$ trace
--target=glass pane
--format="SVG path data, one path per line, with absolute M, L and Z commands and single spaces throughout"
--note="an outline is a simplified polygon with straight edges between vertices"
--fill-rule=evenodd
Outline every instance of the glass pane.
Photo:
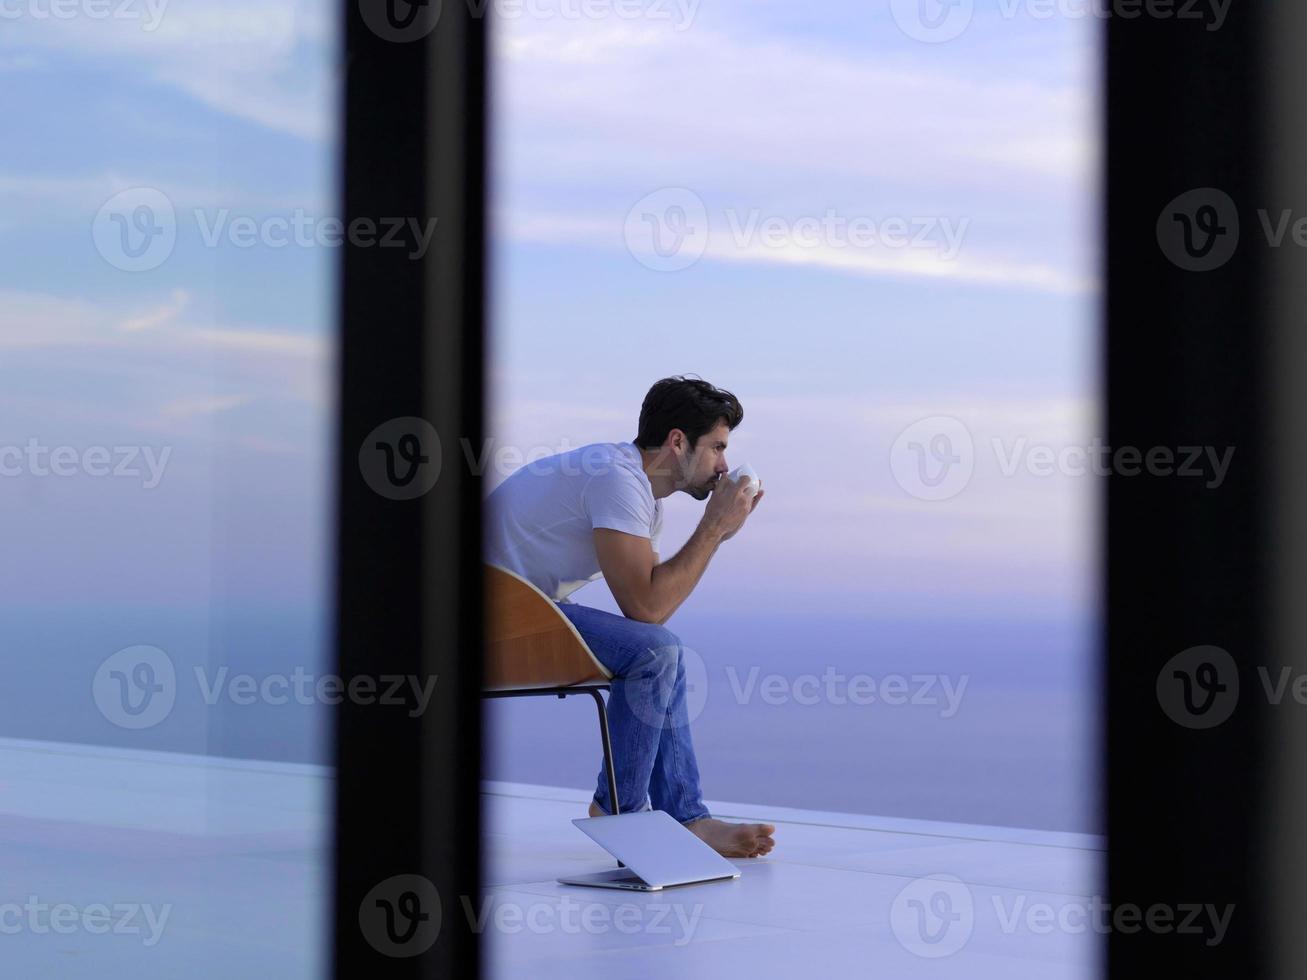
M 628 18 L 602 3 L 587 16 L 540 4 L 496 24 L 494 401 L 487 478 L 496 485 L 528 460 L 592 443 L 633 440 L 643 396 L 657 378 L 691 372 L 740 396 L 745 419 L 729 440 L 728 463 L 754 465 L 767 497 L 667 624 L 680 638 L 702 687 L 691 722 L 708 799 L 1065 831 L 1095 832 L 1098 445 L 1096 228 L 1098 20 L 1019 4 L 646 4 Z M 536 701 L 492 705 L 493 779 L 595 789 L 599 759 L 587 709 Z M 671 559 L 699 522 L 705 506 L 678 492 L 667 498 L 661 559 Z M 580 603 L 619 612 L 602 580 L 571 596 Z
M 329 619 L 332 380 L 335 251 L 329 238 L 337 169 L 336 8 L 316 1 L 9 4 L 0 36 L 0 99 L 7 127 L 0 159 L 0 390 L 0 536 L 3 540 L 4 659 L 10 680 L 0 695 L 0 767 L 6 787 L 0 809 L 6 966 L 14 976 L 322 976 L 327 970 L 329 795 Z
M 491 445 L 480 448 L 490 486 L 486 554 L 544 591 L 607 670 L 616 791 L 608 790 L 594 708 L 586 698 L 518 697 L 490 702 L 485 797 L 490 975 L 509 977 L 566 964 L 568 977 L 617 973 L 1013 977 L 1037 960 L 1041 976 L 1093 977 L 1101 962 L 1102 852 L 1098 823 L 1098 522 L 1103 456 L 1098 399 L 1098 73 L 1101 22 L 1089 5 L 970 0 L 585 4 L 539 0 L 496 23 Z M 557 882 L 588 873 L 656 878 L 661 867 L 635 828 L 624 850 L 587 839 L 671 817 L 668 839 L 694 849 L 693 834 L 734 865 L 740 877 L 668 889 L 647 902 Z M 724 435 L 687 410 L 641 425 L 642 405 L 661 379 L 690 374 L 736 395 L 704 412 Z M 759 505 L 727 540 L 715 515 L 736 485 L 707 480 L 748 463 L 760 478 Z

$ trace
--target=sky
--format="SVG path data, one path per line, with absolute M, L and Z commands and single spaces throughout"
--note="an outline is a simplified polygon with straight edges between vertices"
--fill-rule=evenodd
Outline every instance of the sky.
M 495 483 L 522 453 L 632 436 L 643 391 L 664 374 L 695 373 L 740 395 L 747 416 L 730 449 L 766 476 L 766 507 L 736 548 L 742 588 L 719 599 L 740 602 L 761 592 L 822 604 L 860 599 L 1084 605 L 1095 493 L 1092 479 L 1001 472 L 1002 461 L 1024 444 L 1084 445 L 1095 425 L 1095 21 L 980 3 L 959 37 L 931 44 L 907 36 L 889 3 L 828 3 L 815 14 L 772 2 L 649 3 L 637 18 L 628 6 L 541 1 L 500 5 L 494 33 L 493 438 L 511 454 L 487 475 Z M 308 598 L 320 587 L 303 566 L 321 560 L 333 345 L 334 248 L 324 244 L 240 247 L 231 233 L 206 242 L 220 222 L 330 218 L 336 189 L 336 45 L 330 5 L 315 2 L 225 3 L 173 0 L 154 20 L 142 1 L 134 19 L 19 17 L 0 34 L 0 94 L 9 132 L 0 160 L 0 379 L 6 393 L 5 444 L 173 446 L 164 480 L 149 490 L 78 478 L 0 481 L 0 492 L 37 510 L 10 530 L 21 544 L 54 535 L 91 543 L 89 555 L 37 548 L 7 594 L 32 601 L 76 582 L 104 594 L 208 589 L 214 576 L 239 594 Z M 949 500 L 921 500 L 895 482 L 890 450 L 907 425 L 937 416 L 961 420 L 977 446 L 973 479 Z M 144 186 L 163 193 L 176 211 L 176 247 L 156 269 L 123 272 L 98 251 L 102 207 L 119 192 Z M 671 268 L 652 251 L 647 220 L 688 203 L 706 219 Z M 688 498 L 669 507 L 670 534 L 687 533 L 696 513 Z M 151 558 L 125 568 L 123 537 Z M 212 540 L 223 536 L 228 552 L 205 562 Z M 126 515 L 109 528 L 103 507 Z
M 506 449 L 492 482 L 514 466 L 513 452 L 541 454 L 592 441 L 632 439 L 643 394 L 661 376 L 693 372 L 741 397 L 746 419 L 731 438 L 728 461 L 753 463 L 769 493 L 750 524 L 715 560 L 709 587 L 690 598 L 704 608 L 745 610 L 762 597 L 798 609 L 1003 610 L 1015 616 L 1085 614 L 1093 608 L 1096 484 L 1072 470 L 1046 475 L 1026 455 L 1034 445 L 1058 450 L 1089 444 L 1096 424 L 1096 21 L 1002 16 L 1003 6 L 979 4 L 961 36 L 927 44 L 904 34 L 887 3 L 828 3 L 820 7 L 704 1 L 692 18 L 637 22 L 506 19 L 496 37 L 494 433 Z M 941 418 L 959 420 L 972 444 L 973 476 L 948 499 L 924 499 L 896 478 L 896 439 L 923 420 L 929 447 Z M 668 500 L 666 542 L 685 540 L 702 510 L 683 494 Z M 905 248 L 894 234 L 896 220 L 912 228 Z
M 527 458 L 594 442 L 632 439 L 643 394 L 661 376 L 694 373 L 738 394 L 746 410 L 727 460 L 752 463 L 769 492 L 746 528 L 722 549 L 683 613 L 742 617 L 759 608 L 815 617 L 850 614 L 1083 622 L 1096 612 L 1098 482 L 1067 464 L 1049 471 L 1036 458 L 1088 446 L 1098 428 L 1098 23 L 1067 3 L 1050 8 L 1015 0 L 784 3 L 779 0 L 495 0 L 492 67 L 490 487 Z M 201 633 L 235 609 L 325 611 L 329 586 L 336 248 L 326 241 L 338 190 L 340 57 L 332 4 L 308 0 L 138 0 L 107 20 L 86 0 L 59 20 L 41 0 L 5 5 L 0 40 L 0 392 L 0 532 L 13 559 L 0 565 L 0 594 L 10 610 L 49 611 L 47 641 L 56 648 L 60 616 L 156 607 L 193 610 Z M 666 501 L 665 557 L 690 534 L 703 506 L 680 494 Z M 71 475 L 47 475 L 26 448 L 72 447 Z M 151 636 L 136 625 L 105 640 L 92 659 Z M 126 472 L 100 476 L 99 447 Z M 609 604 L 595 584 L 575 598 Z

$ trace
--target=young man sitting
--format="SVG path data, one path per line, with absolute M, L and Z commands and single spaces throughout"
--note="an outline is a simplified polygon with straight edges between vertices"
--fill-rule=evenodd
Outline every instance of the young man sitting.
M 751 489 L 746 480 L 725 481 L 727 438 L 743 419 L 743 409 L 734 395 L 697 379 L 673 377 L 655 383 L 644 399 L 634 443 L 597 443 L 534 462 L 513 473 L 487 500 L 485 560 L 520 574 L 556 602 L 612 676 L 608 710 L 620 810 L 663 809 L 726 857 L 759 857 L 772 850 L 774 826 L 762 823 L 729 823 L 713 818 L 704 804 L 686 709 L 686 683 L 680 639 L 663 625 L 697 585 L 718 547 L 742 527 L 765 493 Z M 661 563 L 656 548 L 662 522 L 662 500 L 678 490 L 708 502 L 696 530 L 675 556 Z M 619 616 L 572 602 L 568 594 L 602 575 L 624 615 Z M 612 812 L 606 776 L 601 768 L 590 816 Z

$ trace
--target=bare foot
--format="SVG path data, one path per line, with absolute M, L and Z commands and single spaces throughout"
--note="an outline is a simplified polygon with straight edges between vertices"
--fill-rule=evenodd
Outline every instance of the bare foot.
M 771 851 L 774 846 L 772 835 L 776 828 L 769 824 L 743 824 L 729 823 L 707 816 L 685 826 L 725 857 L 761 857 Z M 588 816 L 595 817 L 606 815 L 592 800 L 588 809 Z
M 725 857 L 738 857 L 751 858 L 764 856 L 774 848 L 774 841 L 771 835 L 776 831 L 773 825 L 761 823 L 729 823 L 707 816 L 685 826 Z

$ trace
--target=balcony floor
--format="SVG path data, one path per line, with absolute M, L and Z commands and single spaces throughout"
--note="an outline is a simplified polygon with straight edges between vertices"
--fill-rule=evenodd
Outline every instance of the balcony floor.
M 483 794 L 486 903 L 456 913 L 484 916 L 484 940 L 489 977 L 578 978 L 622 976 L 732 977 L 849 976 L 995 978 L 1090 978 L 1101 973 L 1101 938 L 1080 913 L 1101 893 L 1102 839 L 1088 836 L 708 802 L 711 812 L 722 819 L 765 820 L 776 825 L 776 848 L 765 858 L 733 861 L 743 872 L 739 879 L 640 893 L 568 886 L 554 881 L 561 875 L 616 867 L 607 854 L 570 823 L 586 811 L 588 792 L 487 781 Z
M 644 894 L 560 885 L 560 875 L 612 868 L 614 861 L 570 822 L 586 813 L 587 791 L 486 781 L 483 785 L 485 892 L 480 899 L 443 899 L 441 917 L 468 916 L 482 931 L 487 977 L 582 978 L 619 976 L 740 977 L 850 976 L 996 978 L 1090 978 L 1101 974 L 1101 936 L 1085 925 L 1084 910 L 1101 888 L 1102 841 L 1088 836 L 708 802 L 722 819 L 762 819 L 777 825 L 776 848 L 767 858 L 737 861 L 741 878 Z M 7 974 L 24 977 L 261 976 L 309 980 L 327 975 L 331 878 L 328 870 L 332 773 L 324 768 L 0 739 L 0 903 L 6 908 L 29 901 L 72 906 L 79 920 L 63 932 L 2 915 Z M 139 918 L 129 932 L 110 928 L 101 907 L 144 904 L 169 913 L 156 938 L 148 937 Z

